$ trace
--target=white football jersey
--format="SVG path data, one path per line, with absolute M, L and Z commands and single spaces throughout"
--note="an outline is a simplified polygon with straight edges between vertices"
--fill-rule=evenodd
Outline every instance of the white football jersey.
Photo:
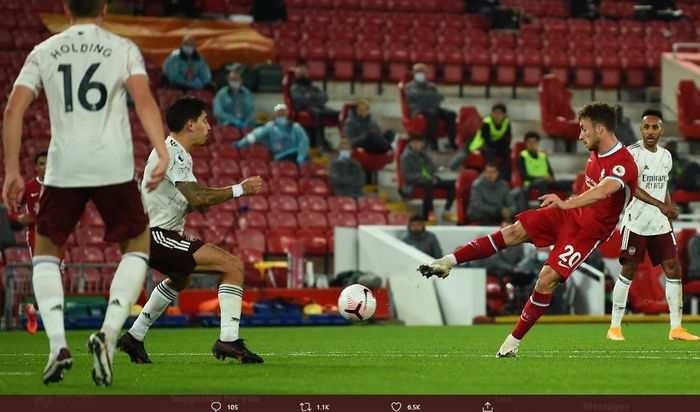
M 134 75 L 147 75 L 141 53 L 133 42 L 106 31 L 94 24 L 72 25 L 63 32 L 55 35 L 36 46 L 28 56 L 14 86 L 26 86 L 37 95 L 44 88 L 48 104 L 51 128 L 51 137 L 45 185 L 57 187 L 88 187 L 103 186 L 127 182 L 134 178 L 133 148 L 126 101 L 127 93 L 125 86 L 127 79 Z
M 187 199 L 176 187 L 176 182 L 196 182 L 197 180 L 193 173 L 193 160 L 188 151 L 173 138 L 168 136 L 165 143 L 170 158 L 164 179 L 154 191 L 149 192 L 145 187 L 146 181 L 151 174 L 159 159 L 154 148 L 150 154 L 145 167 L 142 185 L 142 192 L 150 221 L 150 227 L 156 227 L 181 233 L 183 232 L 189 205 Z
M 668 186 L 669 176 L 672 169 L 672 158 L 670 152 L 663 147 L 657 146 L 657 152 L 651 152 L 644 148 L 643 142 L 640 141 L 629 146 L 628 150 L 633 156 L 638 167 L 638 186 L 657 200 L 664 202 Z M 622 226 L 629 228 L 634 233 L 647 236 L 663 234 L 672 231 L 671 226 L 668 218 L 662 214 L 659 209 L 634 197 L 623 214 Z

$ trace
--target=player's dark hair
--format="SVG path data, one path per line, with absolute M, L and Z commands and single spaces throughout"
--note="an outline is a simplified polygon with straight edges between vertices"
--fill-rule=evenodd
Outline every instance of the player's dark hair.
M 642 114 L 641 118 L 643 119 L 644 117 L 649 116 L 655 116 L 659 118 L 659 119 L 663 121 L 663 116 L 661 111 L 656 109 L 646 109 Z
M 197 120 L 206 110 L 207 105 L 204 101 L 193 96 L 184 95 L 176 97 L 169 102 L 166 108 L 166 121 L 169 129 L 173 132 L 181 132 L 189 120 L 196 122 Z
M 533 131 L 529 131 L 525 133 L 523 140 L 525 143 L 528 139 L 533 138 L 539 141 L 541 140 L 541 137 L 537 132 Z
M 38 164 L 39 159 L 43 157 L 48 157 L 48 151 L 44 150 L 44 151 L 37 152 L 34 158 L 34 163 L 35 165 Z
M 426 140 L 424 135 L 420 133 L 409 133 L 409 134 L 408 138 L 410 143 L 410 141 L 419 140 L 424 141 Z
M 609 132 L 614 132 L 617 124 L 616 108 L 615 107 L 602 102 L 595 102 L 584 106 L 578 113 L 578 119 L 579 121 L 584 118 L 589 118 L 595 124 L 602 124 Z
M 497 103 L 492 106 L 491 111 L 492 111 L 498 110 L 504 113 L 507 113 L 507 109 L 504 103 Z
M 64 2 L 67 6 L 71 13 L 72 17 L 77 18 L 96 17 L 99 15 L 103 5 L 105 4 L 106 0 L 64 0 Z
M 497 164 L 494 162 L 486 162 L 484 166 L 484 170 L 487 167 L 492 167 L 497 169 L 497 170 L 499 169 Z
M 418 214 L 411 216 L 408 221 L 409 225 L 414 222 L 421 222 L 421 224 L 425 220 L 422 215 Z

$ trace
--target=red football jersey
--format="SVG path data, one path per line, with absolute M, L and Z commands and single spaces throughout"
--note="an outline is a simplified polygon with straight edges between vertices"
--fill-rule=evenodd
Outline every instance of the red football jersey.
M 42 181 L 40 183 L 38 176 L 29 180 L 25 184 L 25 191 L 22 199 L 22 203 L 24 206 L 24 210 L 16 214 L 11 215 L 10 219 L 16 222 L 21 214 L 26 213 L 31 217 L 31 223 L 26 228 L 26 241 L 33 255 L 34 247 L 35 227 L 35 223 L 41 191 L 43 187 Z
M 581 188 L 579 194 L 583 193 L 607 178 L 617 180 L 621 185 L 621 189 L 598 203 L 577 209 L 578 224 L 585 231 L 593 230 L 602 236 L 609 236 L 615 228 L 623 211 L 631 200 L 636 190 L 638 181 L 638 170 L 634 159 L 625 146 L 618 142 L 613 148 L 602 154 L 592 152 L 587 162 L 585 170 L 585 181 Z

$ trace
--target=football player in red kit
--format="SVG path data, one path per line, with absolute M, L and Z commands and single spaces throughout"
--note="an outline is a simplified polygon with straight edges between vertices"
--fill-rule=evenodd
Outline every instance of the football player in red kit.
M 425 276 L 447 277 L 452 267 L 458 264 L 487 257 L 507 247 L 530 241 L 537 247 L 554 246 L 540 274 L 531 297 L 525 306 L 518 322 L 497 353 L 497 357 L 513 357 L 517 354 L 520 342 L 528 331 L 547 310 L 555 287 L 561 282 L 565 282 L 594 249 L 611 236 L 624 209 L 636 191 L 638 171 L 633 157 L 614 135 L 616 124 L 616 107 L 603 103 L 594 103 L 585 106 L 577 113 L 581 130 L 579 138 L 591 153 L 585 167 L 585 183 L 578 195 L 563 200 L 553 193 L 541 197 L 541 208 L 524 212 L 517 216 L 519 221 L 488 236 L 477 238 L 448 255 L 418 269 Z

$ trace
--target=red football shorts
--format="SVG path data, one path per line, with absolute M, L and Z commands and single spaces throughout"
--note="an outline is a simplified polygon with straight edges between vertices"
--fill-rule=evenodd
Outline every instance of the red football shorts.
M 607 239 L 601 239 L 599 235 L 582 230 L 573 213 L 553 207 L 548 207 L 529 210 L 516 216 L 528 234 L 532 243 L 538 247 L 554 246 L 545 263 L 553 269 L 566 281 L 569 277 L 597 246 Z

